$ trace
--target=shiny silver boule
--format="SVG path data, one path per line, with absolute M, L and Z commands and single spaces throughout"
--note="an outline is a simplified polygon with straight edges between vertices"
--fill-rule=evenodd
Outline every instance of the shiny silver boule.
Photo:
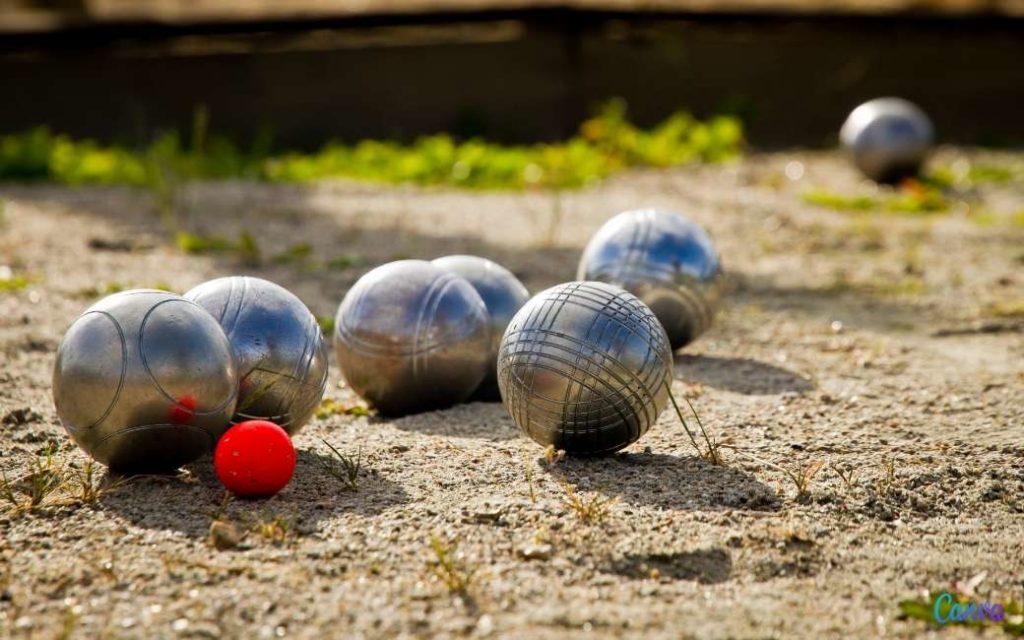
M 665 329 L 673 351 L 693 341 L 710 327 L 722 296 L 722 272 L 719 257 L 708 234 L 697 224 L 677 214 L 649 209 L 622 212 L 606 222 L 591 239 L 584 251 L 578 268 L 577 279 L 605 282 L 619 286 L 635 295 L 652 310 Z
M 496 369 L 497 356 L 503 334 L 511 319 L 530 297 L 527 289 L 511 272 L 493 261 L 480 257 L 468 255 L 452 255 L 433 260 L 433 264 L 456 274 L 467 280 L 480 295 L 487 309 L 491 336 L 488 368 L 486 376 L 474 394 L 473 398 L 489 401 L 501 401 L 497 382 Z
M 672 354 L 666 333 L 651 310 L 636 297 L 616 286 L 598 282 L 574 282 L 554 286 L 531 299 L 513 318 L 503 338 L 498 359 L 498 378 L 503 400 L 516 425 L 540 445 L 552 445 L 574 455 L 595 455 L 618 451 L 639 439 L 654 423 L 668 400 L 668 386 L 672 379 Z
M 238 374 L 230 343 L 218 323 L 203 308 L 174 294 L 155 290 L 128 290 L 103 299 L 84 312 L 67 330 L 58 348 L 53 377 L 53 393 L 57 413 L 72 439 L 94 458 L 119 472 L 165 472 L 194 460 L 210 451 L 228 425 L 237 400 Z
M 240 381 L 239 399 L 233 422 L 260 419 L 272 421 L 293 435 L 309 420 L 322 400 L 327 381 L 328 363 L 328 349 L 317 320 L 299 298 L 279 285 L 260 278 L 235 276 L 215 279 L 202 284 L 187 292 L 184 297 L 204 308 L 220 323 L 232 345 L 237 359 Z
M 841 128 L 840 135 L 841 144 L 852 157 L 854 164 L 868 177 L 878 182 L 895 182 L 918 173 L 932 146 L 934 134 L 933 125 L 928 117 L 920 108 L 908 101 L 898 98 L 879 98 L 862 104 L 852 111 Z
M 336 317 L 334 343 L 339 366 L 348 384 L 383 415 L 396 416 L 447 407 L 466 400 L 484 379 L 487 369 L 490 337 L 487 310 L 481 297 L 467 281 L 451 272 L 422 260 L 401 260 L 377 267 L 360 278 L 341 301 Z

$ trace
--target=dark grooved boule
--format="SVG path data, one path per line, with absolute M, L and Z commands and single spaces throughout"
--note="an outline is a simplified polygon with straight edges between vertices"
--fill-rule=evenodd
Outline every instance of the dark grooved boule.
M 932 146 L 934 134 L 932 123 L 926 114 L 914 104 L 899 98 L 879 98 L 860 105 L 849 115 L 842 127 L 840 134 L 841 144 L 852 157 L 854 163 L 866 176 L 878 182 L 889 183 L 917 175 Z
M 672 373 L 672 354 L 666 334 L 652 311 L 633 295 L 617 286 L 596 282 L 574 282 L 555 286 L 535 296 L 514 316 L 503 338 L 498 360 L 498 378 L 503 400 L 515 423 L 534 440 L 544 446 L 552 445 L 574 455 L 594 455 L 617 451 L 636 441 L 652 426 L 667 402 Z
M 677 214 L 649 209 L 622 212 L 606 222 L 591 239 L 583 253 L 577 273 L 577 279 L 606 282 L 625 288 L 650 307 L 665 328 L 672 349 L 676 350 L 693 341 L 710 327 L 722 295 L 722 272 L 718 255 L 708 235 L 700 226 Z
M 238 377 L 233 351 L 221 327 L 205 310 L 175 294 L 153 290 L 132 290 L 106 297 L 85 311 L 67 330 L 58 348 L 53 377 L 53 394 L 58 415 L 72 439 L 92 457 L 120 472 L 168 472 L 209 452 L 228 425 L 236 405 Z
M 467 280 L 481 296 L 487 309 L 491 336 L 488 368 L 486 377 L 473 395 L 476 399 L 488 401 L 501 401 L 497 382 L 496 369 L 497 356 L 504 331 L 514 315 L 530 297 L 524 285 L 509 271 L 500 265 L 484 258 L 470 255 L 453 255 L 433 260 L 433 264 L 458 275 Z
M 312 416 L 321 400 L 326 386 L 328 367 L 327 346 L 315 317 L 295 295 L 277 284 L 259 278 L 236 276 L 216 279 L 199 285 L 185 294 L 185 298 L 194 301 L 212 314 L 222 326 L 234 349 L 239 367 L 240 389 L 238 404 L 233 421 L 238 422 L 254 419 L 270 420 L 294 435 Z
M 479 294 L 465 279 L 426 261 L 403 260 L 383 265 L 364 275 L 346 294 L 337 312 L 334 342 L 339 366 L 352 389 L 369 402 L 382 414 L 395 416 L 447 407 L 466 400 L 483 380 L 487 370 L 490 337 L 487 310 Z

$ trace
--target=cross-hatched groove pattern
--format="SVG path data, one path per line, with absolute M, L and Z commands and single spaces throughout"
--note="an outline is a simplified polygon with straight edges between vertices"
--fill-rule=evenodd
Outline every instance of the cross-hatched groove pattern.
M 671 373 L 671 354 L 665 333 L 651 311 L 632 295 L 617 287 L 600 283 L 577 282 L 557 286 L 533 298 L 514 318 L 505 337 L 499 357 L 499 380 L 508 409 L 516 423 L 529 435 L 543 444 L 555 444 L 573 453 L 599 453 L 617 450 L 638 439 L 654 422 L 667 399 L 665 384 Z

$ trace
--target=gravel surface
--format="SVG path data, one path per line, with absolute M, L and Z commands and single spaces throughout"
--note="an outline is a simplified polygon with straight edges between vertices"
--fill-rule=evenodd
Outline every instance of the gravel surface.
M 1024 227 L 1012 217 L 1024 209 L 1024 184 L 992 183 L 961 192 L 967 203 L 947 214 L 904 216 L 834 212 L 805 203 L 800 194 L 813 187 L 851 195 L 868 189 L 837 155 L 796 153 L 752 156 L 735 164 L 625 174 L 588 190 L 562 193 L 476 193 L 341 183 L 301 186 L 225 183 L 190 186 L 177 195 L 175 223 L 193 232 L 234 238 L 247 229 L 261 244 L 262 266 L 246 265 L 238 254 L 186 255 L 176 248 L 148 193 L 124 189 L 5 186 L 0 256 L 29 286 L 0 295 L 0 467 L 10 484 L 19 485 L 54 446 L 53 475 L 69 481 L 32 509 L 0 510 L 0 636 L 44 638 L 285 637 L 879 637 L 977 638 L 977 630 L 900 619 L 899 601 L 975 579 L 977 594 L 994 602 L 1020 601 L 1024 564 Z M 534 291 L 573 278 L 580 249 L 600 223 L 623 208 L 662 206 L 694 217 L 714 235 L 730 273 L 732 294 L 712 331 L 677 355 L 674 393 L 692 400 L 712 436 L 727 444 L 724 467 L 698 458 L 670 410 L 642 440 L 620 455 L 596 460 L 546 461 L 543 450 L 521 436 L 500 404 L 474 404 L 393 420 L 342 412 L 316 419 L 297 435 L 298 467 L 291 486 L 267 501 L 226 500 L 206 458 L 169 477 L 95 478 L 101 495 L 85 496 L 75 485 L 87 463 L 56 421 L 49 384 L 54 353 L 64 328 L 106 289 L 157 285 L 181 292 L 208 278 L 235 273 L 256 274 L 290 287 L 320 316 L 331 316 L 347 288 L 370 267 L 390 259 L 476 252 L 507 265 Z M 355 491 L 342 482 L 325 440 L 362 462 Z M 938 162 L 1024 163 L 1024 157 L 944 149 Z M 328 395 L 342 407 L 360 406 L 332 363 Z M 809 475 L 803 495 L 789 476 Z

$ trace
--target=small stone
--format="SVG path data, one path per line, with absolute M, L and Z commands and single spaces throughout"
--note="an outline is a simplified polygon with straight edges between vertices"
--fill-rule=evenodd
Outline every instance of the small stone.
M 215 548 L 219 550 L 224 550 L 236 548 L 241 541 L 241 537 L 234 525 L 228 522 L 217 520 L 211 524 L 209 535 L 209 543 Z
M 553 550 L 551 545 L 546 543 L 542 544 L 531 544 L 520 548 L 519 553 L 522 558 L 528 560 L 546 560 L 550 558 Z
M 478 635 L 485 636 L 492 634 L 494 630 L 494 622 L 492 616 L 485 614 L 478 619 L 475 629 Z

